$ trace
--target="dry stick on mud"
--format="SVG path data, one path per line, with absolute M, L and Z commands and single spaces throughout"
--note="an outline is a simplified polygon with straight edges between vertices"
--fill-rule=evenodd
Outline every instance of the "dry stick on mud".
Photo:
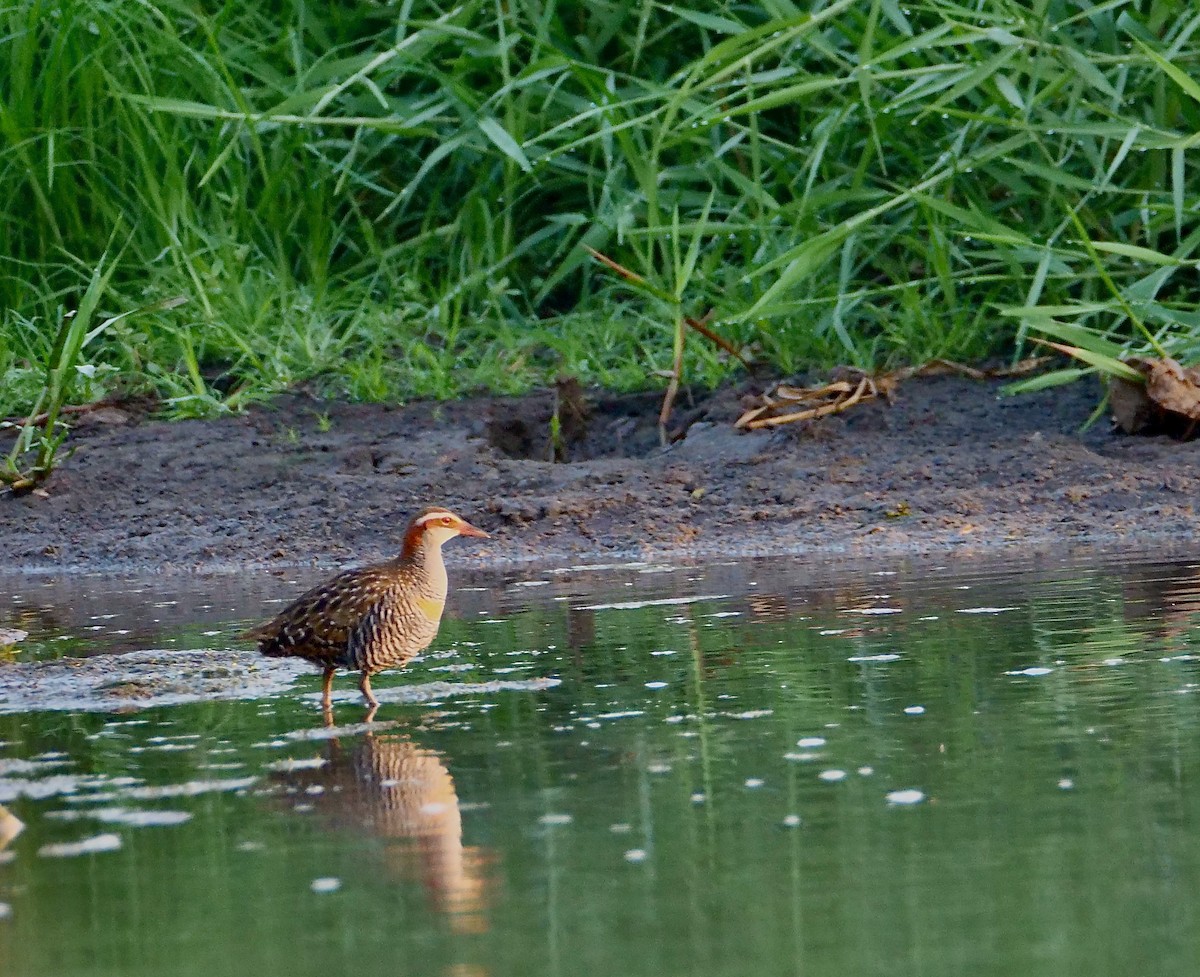
M 660 436 L 664 443 L 668 440 L 665 432 L 682 377 L 682 359 L 687 332 L 683 332 L 677 350 L 668 386 L 660 412 L 659 421 Z M 743 365 L 748 367 L 747 361 L 729 342 L 707 327 L 716 310 L 711 309 L 699 320 L 689 316 L 682 316 L 683 324 L 695 330 L 737 358 Z
M 667 443 L 666 429 L 682 377 L 684 347 L 686 342 L 686 326 L 695 330 L 736 358 L 745 366 L 750 366 L 739 349 L 708 327 L 716 311 L 711 308 L 700 320 L 681 314 L 681 299 L 659 288 L 640 275 L 588 245 L 583 248 L 594 258 L 640 290 L 668 303 L 675 308 L 677 317 L 674 328 L 676 339 L 672 368 L 667 374 L 669 381 L 659 416 L 660 437 L 663 443 Z
M 1010 367 L 993 370 L 981 370 L 944 359 L 936 359 L 917 367 L 908 367 L 882 374 L 871 374 L 852 368 L 850 380 L 842 379 L 818 387 L 798 387 L 780 382 L 772 391 L 761 396 L 762 403 L 743 412 L 734 424 L 738 429 L 751 430 L 816 419 L 845 411 L 858 404 L 882 396 L 891 401 L 897 387 L 902 382 L 916 376 L 930 376 L 954 373 L 978 380 L 1021 375 L 1039 368 L 1048 358 L 1042 357 L 1023 360 Z M 824 401 L 816 406 L 789 410 L 797 404 Z

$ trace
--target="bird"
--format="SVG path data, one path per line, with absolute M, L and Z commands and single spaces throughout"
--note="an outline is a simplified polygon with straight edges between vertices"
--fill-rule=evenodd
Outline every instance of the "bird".
M 371 688 L 371 676 L 383 670 L 402 667 L 430 644 L 438 632 L 449 585 L 441 551 L 444 543 L 457 536 L 490 538 L 488 534 L 444 507 L 432 506 L 417 513 L 407 525 L 400 554 L 392 560 L 344 571 L 301 595 L 274 618 L 240 634 L 241 639 L 257 641 L 259 652 L 270 657 L 299 657 L 323 668 L 323 709 L 330 714 L 332 681 L 337 668 L 360 671 L 359 687 L 373 714 L 379 703 Z

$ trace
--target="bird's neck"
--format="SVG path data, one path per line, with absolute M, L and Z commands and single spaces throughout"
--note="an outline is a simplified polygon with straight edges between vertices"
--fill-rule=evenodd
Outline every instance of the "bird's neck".
M 423 538 L 410 547 L 406 546 L 400 557 L 400 563 L 412 567 L 420 573 L 422 579 L 432 595 L 444 598 L 447 592 L 448 584 L 446 571 L 442 556 L 442 549 L 440 545 Z

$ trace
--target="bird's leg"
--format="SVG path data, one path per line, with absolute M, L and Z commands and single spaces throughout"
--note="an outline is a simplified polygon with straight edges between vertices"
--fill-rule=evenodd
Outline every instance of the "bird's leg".
M 362 671 L 359 687 L 368 704 L 373 707 L 378 707 L 379 702 L 372 692 L 370 682 L 370 674 L 366 671 Z
M 324 669 L 323 680 L 323 691 L 322 706 L 325 711 L 331 710 L 331 693 L 332 683 L 335 672 L 334 668 L 328 667 Z
M 368 706 L 367 711 L 364 716 L 363 721 L 364 724 L 369 725 L 373 722 L 379 707 L 378 705 Z M 366 735 L 371 738 L 372 734 L 369 733 Z

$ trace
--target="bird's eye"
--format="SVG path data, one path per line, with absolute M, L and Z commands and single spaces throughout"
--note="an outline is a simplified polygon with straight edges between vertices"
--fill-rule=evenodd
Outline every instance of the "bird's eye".
M 444 526 L 450 526 L 453 524 L 453 520 L 450 516 L 445 516 L 440 519 L 441 524 Z

